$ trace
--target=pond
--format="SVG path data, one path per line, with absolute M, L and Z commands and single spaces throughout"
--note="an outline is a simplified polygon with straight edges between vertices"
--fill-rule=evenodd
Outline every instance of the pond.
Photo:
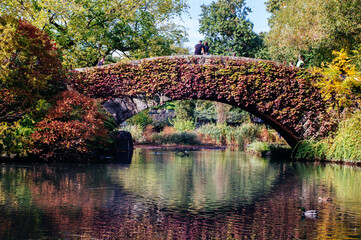
M 130 164 L 115 163 L 109 164 L 0 164 L 0 239 L 195 239 L 361 239 L 361 168 L 335 165 L 325 165 L 259 158 L 237 150 L 204 150 L 190 151 L 189 155 L 181 156 L 174 151 L 164 150 L 136 149 Z M 319 209 L 318 217 L 305 218 L 299 210 L 301 206 L 307 209 Z

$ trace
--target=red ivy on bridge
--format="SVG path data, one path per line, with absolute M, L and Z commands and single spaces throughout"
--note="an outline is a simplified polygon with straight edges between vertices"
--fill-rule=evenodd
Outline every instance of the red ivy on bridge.
M 150 61 L 143 61 L 138 65 L 120 64 L 78 73 L 72 79 L 73 87 L 82 93 L 97 98 L 103 98 L 141 95 L 151 98 L 157 95 L 164 95 L 174 100 L 191 99 L 201 99 L 219 101 L 239 107 L 269 122 L 277 123 L 279 127 L 291 132 L 299 138 L 314 136 L 325 136 L 330 131 L 332 126 L 328 121 L 325 109 L 325 104 L 318 90 L 311 84 L 316 80 L 317 76 L 305 70 L 281 65 L 268 61 L 232 60 L 225 60 L 221 58 L 214 58 L 211 64 L 201 65 L 197 63 L 197 58 L 186 59 L 176 58 L 160 58 Z

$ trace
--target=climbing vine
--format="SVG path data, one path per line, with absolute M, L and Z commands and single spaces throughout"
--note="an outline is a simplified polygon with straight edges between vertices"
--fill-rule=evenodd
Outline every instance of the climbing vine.
M 299 138 L 324 136 L 332 129 L 332 125 L 328 120 L 325 109 L 325 104 L 319 91 L 311 84 L 317 80 L 318 76 L 305 70 L 281 65 L 269 61 L 233 60 L 218 58 L 212 59 L 211 63 L 206 65 L 198 64 L 198 58 L 183 59 L 179 58 L 160 58 L 143 62 L 137 65 L 127 64 L 121 64 L 75 73 L 72 79 L 72 86 L 82 93 L 97 98 L 104 98 L 129 96 L 133 97 L 141 95 L 150 98 L 160 95 L 165 95 L 173 100 L 196 99 L 203 99 L 224 102 L 241 108 L 251 113 L 277 124 L 285 129 L 291 129 L 292 133 Z

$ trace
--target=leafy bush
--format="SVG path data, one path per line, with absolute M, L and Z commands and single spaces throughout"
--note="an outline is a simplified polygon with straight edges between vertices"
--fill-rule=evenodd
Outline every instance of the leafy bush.
M 127 124 L 127 125 L 120 127 L 119 130 L 130 132 L 132 136 L 133 141 L 137 143 L 142 143 L 144 142 L 143 133 L 143 128 L 139 125 L 133 125 Z
M 314 71 L 322 73 L 322 77 L 314 84 L 320 89 L 322 96 L 329 107 L 328 111 L 337 113 L 337 120 L 340 121 L 341 114 L 350 106 L 357 109 L 361 106 L 361 91 L 360 93 L 361 86 L 360 77 L 361 73 L 356 69 L 356 65 L 360 58 L 361 54 L 357 51 L 354 52 L 358 53 L 353 57 L 349 55 L 344 49 L 340 51 L 334 51 L 333 54 L 335 57 L 332 62 L 321 68 L 315 68 Z
M 30 136 L 33 143 L 33 153 L 41 158 L 48 159 L 65 159 L 71 157 L 88 157 L 92 150 L 104 148 L 109 140 L 109 130 L 103 125 L 108 117 L 100 109 L 99 105 L 92 99 L 73 91 L 67 91 L 62 93 L 56 98 L 53 106 L 46 115 L 44 119 L 36 124 L 36 131 Z
M 193 131 L 195 128 L 195 122 L 191 120 L 187 120 L 175 118 L 171 123 L 176 130 L 176 131 L 180 132 L 187 131 Z
M 241 124 L 239 127 L 235 128 L 235 133 L 237 141 L 238 141 L 238 145 L 243 146 L 248 144 L 252 142 L 260 137 L 260 133 L 261 129 L 258 125 L 251 123 L 243 123 L 245 124 Z
M 152 118 L 148 115 L 149 111 L 149 109 L 147 109 L 135 115 L 126 121 L 131 125 L 137 125 L 141 127 L 144 130 L 147 125 L 152 124 Z
M 0 157 L 12 158 L 18 156 L 22 157 L 29 155 L 31 142 L 29 139 L 30 136 L 34 131 L 32 127 L 24 126 L 22 119 L 12 123 L 0 122 Z
M 359 111 L 350 118 L 344 121 L 339 124 L 339 128 L 334 135 L 333 139 L 331 138 L 325 139 L 321 141 L 309 140 L 302 141 L 294 150 L 292 154 L 294 158 L 313 159 L 326 159 L 332 161 L 358 162 L 361 161 L 361 112 Z
M 298 159 L 314 159 L 321 160 L 326 159 L 326 154 L 329 147 L 329 144 L 325 141 L 305 140 L 301 142 L 297 145 L 297 147 L 293 150 L 292 154 L 292 157 Z
M 270 151 L 270 147 L 268 143 L 263 142 L 259 141 L 254 141 L 256 142 L 252 142 L 249 146 L 248 144 L 247 149 L 254 152 L 259 153 Z
M 222 124 L 208 124 L 201 126 L 196 130 L 203 135 L 207 136 L 217 143 L 224 144 L 234 145 L 236 144 L 242 147 L 245 145 L 250 143 L 255 140 L 259 138 L 260 132 L 260 127 L 254 124 L 250 123 L 244 123 L 239 126 L 235 127 L 229 126 Z

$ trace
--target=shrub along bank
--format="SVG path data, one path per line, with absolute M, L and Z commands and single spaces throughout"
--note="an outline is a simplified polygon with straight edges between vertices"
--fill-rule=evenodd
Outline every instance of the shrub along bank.
M 61 55 L 59 50 L 46 34 L 25 21 L 16 19 L 10 16 L 1 16 L 0 21 L 0 60 L 1 64 L 0 79 L 0 158 L 4 160 L 19 160 L 19 158 L 33 158 L 45 160 L 64 160 L 71 161 L 76 158 L 81 160 L 88 159 L 101 149 L 106 148 L 109 141 L 109 131 L 114 127 L 109 117 L 101 108 L 99 103 L 95 100 L 73 91 L 66 91 L 67 77 L 60 61 Z
M 339 129 L 335 132 L 334 136 L 324 139 L 320 141 L 309 140 L 301 142 L 294 151 L 293 156 L 297 159 L 312 159 L 333 161 L 338 162 L 355 163 L 359 164 L 361 161 L 361 111 L 359 111 L 354 114 L 350 118 L 343 121 L 339 124 Z

